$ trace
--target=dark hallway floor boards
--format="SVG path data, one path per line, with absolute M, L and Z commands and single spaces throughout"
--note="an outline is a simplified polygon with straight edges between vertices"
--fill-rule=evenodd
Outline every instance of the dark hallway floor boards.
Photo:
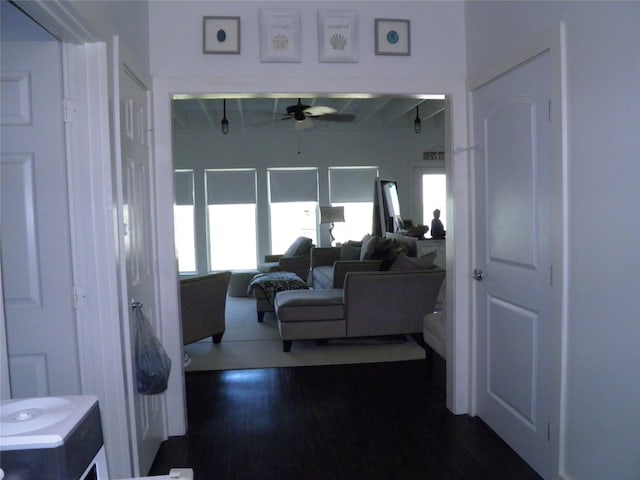
M 193 467 L 196 480 L 235 479 L 294 480 L 318 480 L 509 479 L 536 479 L 541 478 L 479 419 L 453 415 L 445 408 L 442 390 L 427 380 L 427 368 L 425 360 L 390 363 L 186 373 L 186 387 L 189 428 L 185 437 L 171 437 L 161 445 L 150 474 L 166 474 L 170 468 Z

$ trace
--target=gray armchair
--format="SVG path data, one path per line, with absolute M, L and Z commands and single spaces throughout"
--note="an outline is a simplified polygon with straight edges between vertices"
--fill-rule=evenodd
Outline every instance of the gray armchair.
M 227 291 L 231 275 L 230 270 L 207 275 L 180 280 L 180 298 L 183 344 L 189 344 L 210 336 L 214 344 L 220 343 L 225 330 L 225 312 Z
M 305 237 L 298 237 L 283 255 L 266 255 L 264 262 L 258 264 L 258 269 L 260 273 L 268 273 L 278 271 L 284 271 L 293 273 L 299 276 L 305 283 L 308 279 L 310 268 L 310 259 L 312 243 L 312 239 Z

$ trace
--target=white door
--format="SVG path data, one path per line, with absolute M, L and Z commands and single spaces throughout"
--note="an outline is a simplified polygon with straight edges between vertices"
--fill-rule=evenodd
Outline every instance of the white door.
M 2 110 L 1 187 L 1 230 L 4 301 L 12 394 L 15 398 L 38 396 L 80 394 L 81 390 L 74 307 L 64 135 L 61 60 L 61 45 L 53 41 L 25 42 L 2 42 Z
M 164 435 L 164 395 L 139 395 L 135 388 L 135 312 L 131 306 L 134 302 L 142 304 L 142 311 L 158 333 L 156 286 L 154 267 L 155 250 L 151 184 L 151 169 L 147 122 L 147 90 L 125 67 L 120 68 L 120 124 L 122 196 L 121 253 L 124 257 L 126 292 L 129 330 L 125 333 L 129 357 L 126 361 L 130 372 L 130 404 L 134 470 L 136 476 L 147 474 Z M 180 367 L 174 365 L 171 373 L 175 375 Z
M 480 145 L 476 153 L 476 226 L 477 241 L 475 282 L 477 303 L 477 406 L 480 417 L 536 470 L 548 479 L 551 459 L 549 437 L 550 403 L 549 395 L 550 371 L 551 236 L 555 233 L 550 223 L 551 160 L 550 155 L 550 55 L 544 53 L 472 92 L 475 142 Z

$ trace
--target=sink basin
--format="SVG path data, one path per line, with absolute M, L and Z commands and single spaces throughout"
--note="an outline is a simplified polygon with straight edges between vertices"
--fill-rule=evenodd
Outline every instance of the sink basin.
M 10 450 L 27 447 L 36 448 L 46 448 L 61 445 L 67 436 L 82 419 L 97 401 L 95 396 L 65 396 L 63 397 L 40 397 L 25 399 L 3 400 L 0 404 L 0 450 Z

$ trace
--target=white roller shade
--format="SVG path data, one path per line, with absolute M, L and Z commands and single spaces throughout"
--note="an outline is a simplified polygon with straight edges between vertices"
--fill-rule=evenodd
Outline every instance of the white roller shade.
M 194 205 L 194 175 L 193 171 L 177 171 L 174 173 L 175 199 L 176 205 Z
M 318 186 L 317 169 L 310 170 L 269 170 L 269 177 L 270 198 L 272 203 L 281 202 L 300 202 L 309 201 L 314 202 L 318 200 Z
M 369 168 L 335 168 L 329 169 L 329 177 L 330 203 L 372 202 L 373 198 L 375 181 L 378 171 L 377 167 Z
M 256 204 L 256 174 L 255 170 L 235 170 L 233 171 L 210 171 L 206 172 L 206 180 L 207 204 Z

